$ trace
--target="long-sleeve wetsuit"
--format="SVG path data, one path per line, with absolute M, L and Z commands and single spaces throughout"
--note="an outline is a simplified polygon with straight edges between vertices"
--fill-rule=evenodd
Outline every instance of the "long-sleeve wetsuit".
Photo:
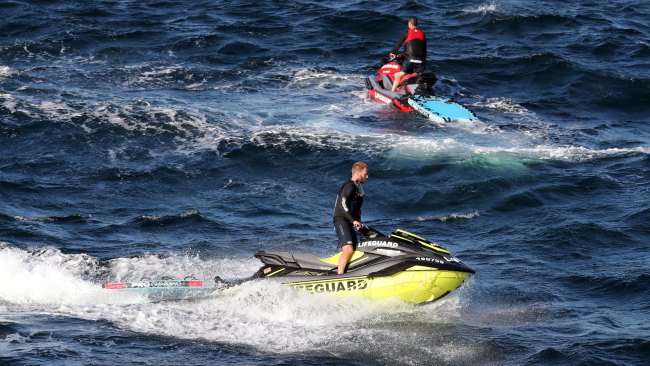
M 360 183 L 355 183 L 352 179 L 343 184 L 337 196 L 333 216 L 334 220 L 342 218 L 351 223 L 355 221 L 361 221 L 361 207 L 363 203 L 364 193 Z
M 397 54 L 403 43 L 404 45 L 405 52 L 408 58 L 420 60 L 426 60 L 427 52 L 426 41 L 426 37 L 423 31 L 417 28 L 408 29 L 400 39 L 394 46 L 393 53 Z

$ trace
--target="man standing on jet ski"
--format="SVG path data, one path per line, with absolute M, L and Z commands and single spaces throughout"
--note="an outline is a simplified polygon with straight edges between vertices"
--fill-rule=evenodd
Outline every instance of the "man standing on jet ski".
M 426 57 L 427 53 L 426 44 L 426 38 L 424 32 L 417 27 L 417 17 L 411 17 L 408 21 L 408 29 L 406 32 L 395 45 L 392 53 L 390 53 L 390 57 L 394 58 L 399 51 L 400 47 L 404 44 L 405 54 L 405 58 L 401 66 L 401 70 L 395 74 L 395 78 L 392 87 L 392 91 L 396 90 L 403 76 L 415 72 L 420 73 L 426 70 Z
M 354 162 L 352 169 L 352 175 L 351 179 L 343 184 L 337 196 L 334 210 L 333 219 L 335 230 L 339 238 L 339 244 L 342 248 L 342 253 L 338 262 L 338 274 L 344 274 L 348 262 L 352 254 L 358 243 L 358 239 L 355 230 L 358 231 L 363 227 L 361 220 L 361 207 L 363 203 L 364 196 L 364 192 L 361 186 L 368 178 L 368 165 L 362 162 Z

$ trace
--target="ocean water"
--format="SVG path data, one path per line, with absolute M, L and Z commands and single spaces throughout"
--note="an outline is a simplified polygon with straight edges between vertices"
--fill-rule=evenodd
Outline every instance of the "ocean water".
M 650 358 L 650 21 L 649 1 L 410 1 L 399 3 L 348 0 L 333 2 L 299 1 L 46 1 L 8 0 L 0 3 L 0 361 L 7 365 L 169 364 L 202 365 L 367 365 L 642 365 Z M 399 227 L 442 244 L 478 272 L 470 282 L 443 300 L 424 306 L 315 296 L 264 282 L 247 283 L 206 298 L 159 302 L 101 289 L 100 283 L 165 277 L 244 278 L 258 269 L 256 250 L 279 250 L 331 255 L 337 247 L 330 216 L 335 195 L 357 159 L 370 164 L 363 221 L 385 233 Z M 438 75 L 437 94 L 452 98 L 474 111 L 482 121 L 473 125 L 435 124 L 417 115 L 403 114 L 367 100 L 363 79 L 372 73 L 406 27 L 405 20 L 416 14 L 429 40 L 429 67 Z

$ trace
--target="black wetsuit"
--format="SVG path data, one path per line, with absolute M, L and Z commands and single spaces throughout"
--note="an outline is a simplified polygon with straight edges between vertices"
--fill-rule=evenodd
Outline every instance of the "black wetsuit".
M 361 221 L 361 209 L 364 197 L 364 193 L 360 183 L 350 180 L 343 184 L 337 196 L 333 216 L 334 227 L 339 237 L 339 246 L 352 244 L 356 247 L 358 240 L 353 227 L 353 221 Z
M 426 37 L 423 31 L 418 28 L 411 29 L 408 29 L 400 39 L 394 46 L 393 53 L 397 54 L 403 43 L 404 46 L 406 57 L 402 64 L 401 72 L 410 73 L 415 72 L 419 73 L 424 71 L 426 67 L 427 48 L 426 45 Z

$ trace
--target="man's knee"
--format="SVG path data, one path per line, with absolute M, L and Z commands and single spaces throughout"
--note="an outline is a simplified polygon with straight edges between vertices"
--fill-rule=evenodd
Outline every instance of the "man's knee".
M 342 248 L 343 253 L 347 255 L 351 254 L 353 251 L 353 245 L 344 245 Z

